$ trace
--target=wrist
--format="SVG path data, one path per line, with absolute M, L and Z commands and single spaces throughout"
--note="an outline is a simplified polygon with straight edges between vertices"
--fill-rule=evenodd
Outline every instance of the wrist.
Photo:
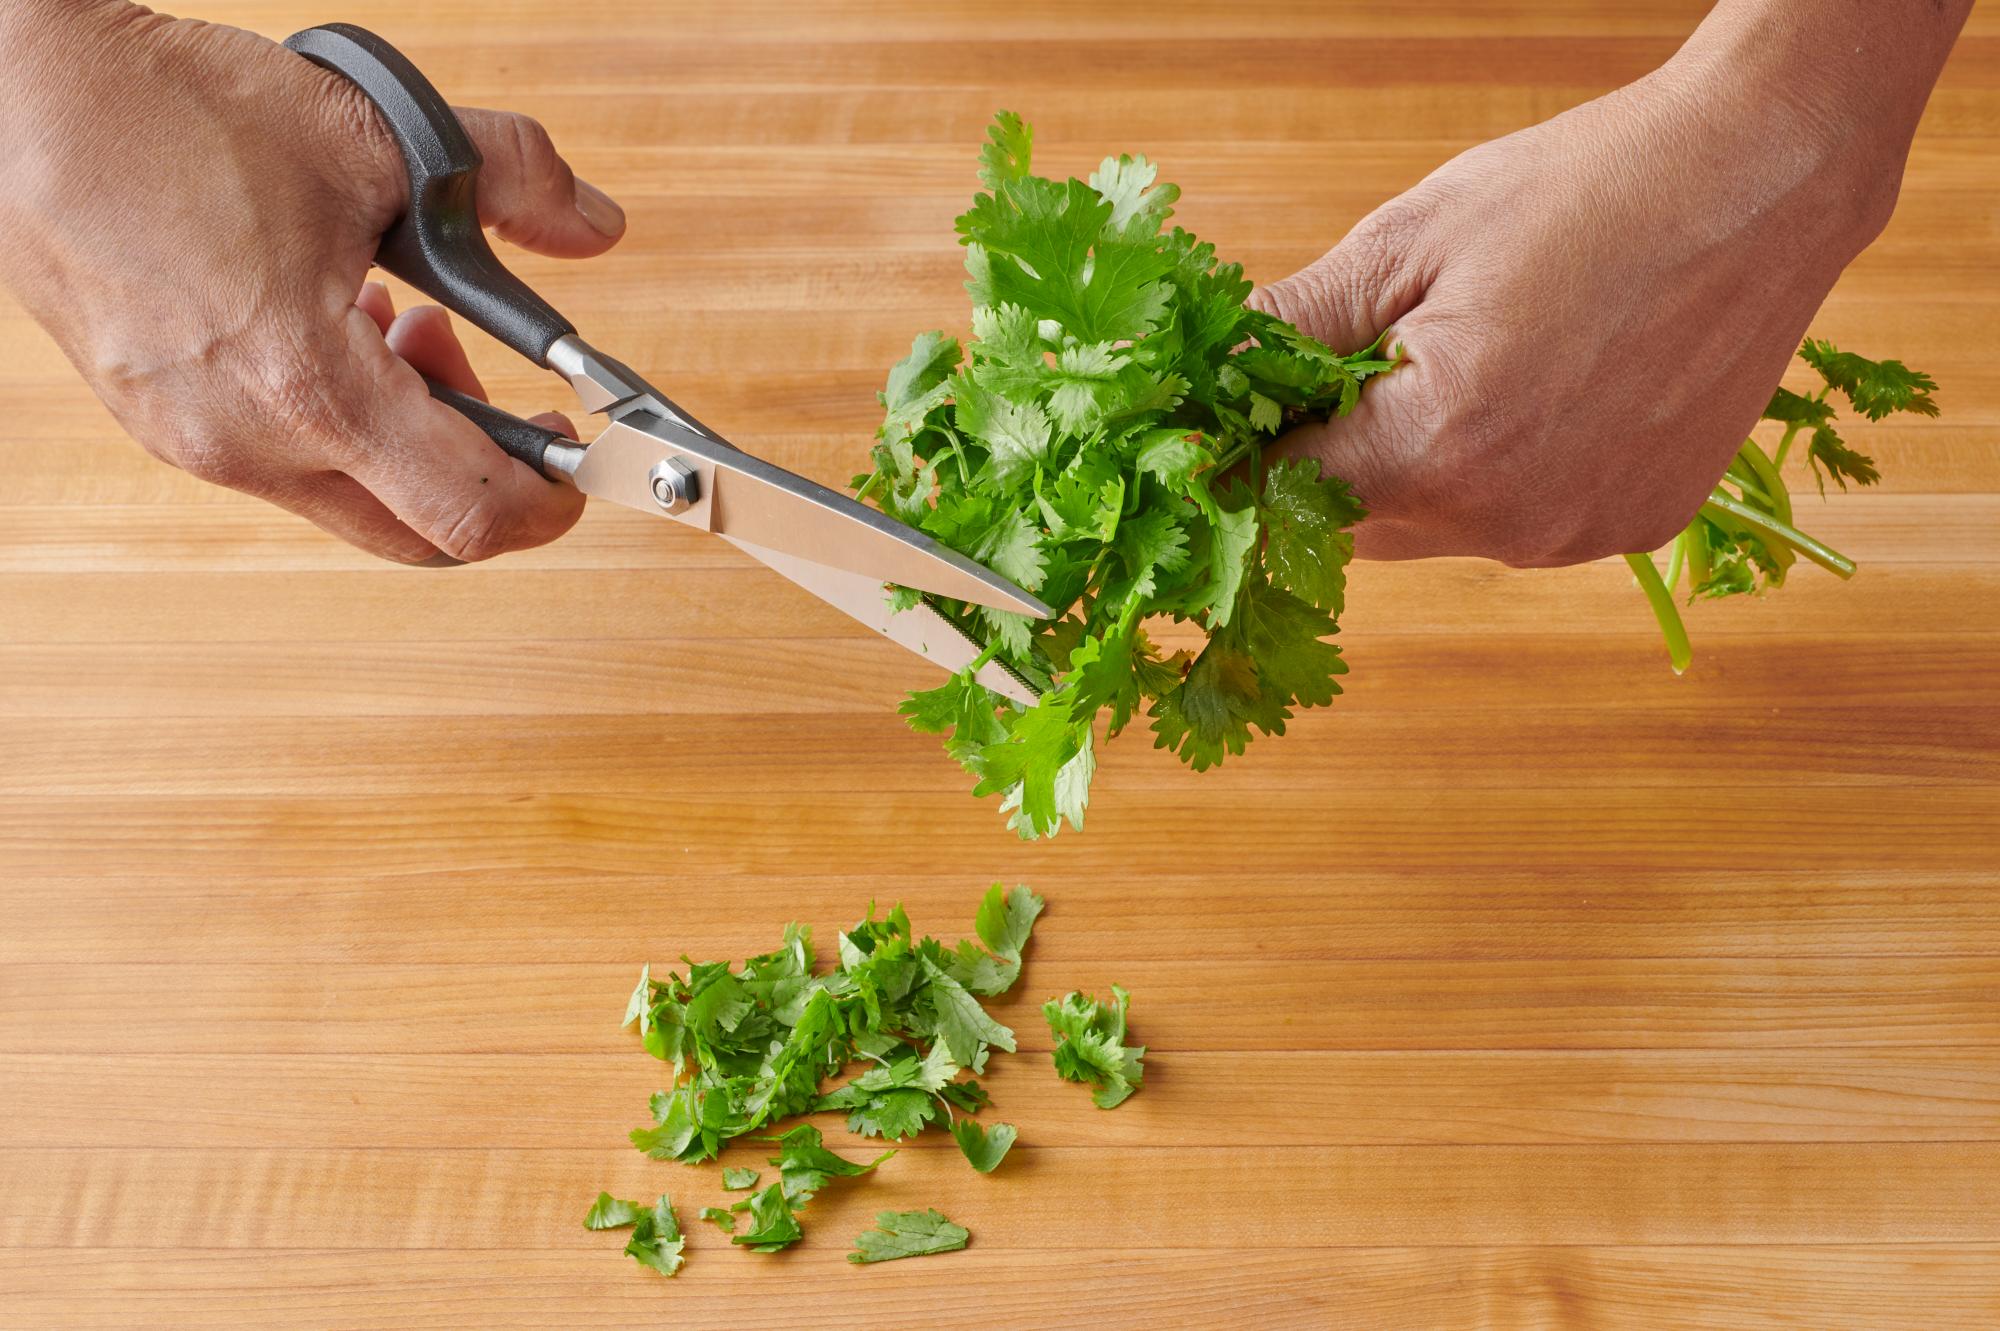
M 1825 212 L 1826 240 L 1857 253 L 1882 232 L 1892 212 L 1916 126 L 1968 5 L 1960 0 L 1722 0 L 1657 76 L 1724 138 L 1736 173 L 1777 193 L 1809 194 Z

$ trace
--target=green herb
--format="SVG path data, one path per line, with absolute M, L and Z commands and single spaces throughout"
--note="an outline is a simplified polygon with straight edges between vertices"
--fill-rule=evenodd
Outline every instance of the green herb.
M 856 1250 L 848 1255 L 849 1262 L 864 1264 L 959 1250 L 966 1246 L 970 1232 L 949 1220 L 935 1209 L 919 1212 L 883 1212 L 878 1214 L 875 1228 L 856 1236 Z
M 1043 693 L 1034 707 L 1007 702 L 963 674 L 902 704 L 914 729 L 948 736 L 945 747 L 1027 838 L 1081 825 L 1095 764 L 1092 726 L 1101 713 L 1112 736 L 1145 710 L 1156 742 L 1199 771 L 1243 750 L 1255 732 L 1280 734 L 1297 709 L 1330 703 L 1345 665 L 1333 644 L 1360 502 L 1309 460 L 1262 467 L 1262 446 L 1289 424 L 1347 414 L 1367 379 L 1397 364 L 1374 346 L 1342 356 L 1274 317 L 1243 306 L 1252 284 L 1182 228 L 1163 229 L 1178 193 L 1143 156 L 1107 158 L 1088 182 L 1031 175 L 1031 130 L 1004 111 L 991 126 L 979 173 L 986 188 L 959 219 L 973 306 L 970 354 L 940 332 L 920 335 L 887 380 L 873 471 L 855 483 L 891 513 L 1037 593 L 1059 612 L 1052 622 L 942 600 L 935 603 L 1000 661 Z M 1160 618 L 1195 625 L 1207 640 L 1198 652 L 1161 653 L 1147 631 Z
M 781 1184 L 775 1182 L 746 1199 L 752 1222 L 749 1232 L 733 1235 L 732 1243 L 749 1246 L 753 1251 L 768 1252 L 779 1250 L 802 1238 L 802 1231 Z
M 1044 1004 L 1043 1012 L 1056 1041 L 1053 1051 L 1054 1067 L 1064 1080 L 1094 1083 L 1093 1101 L 1102 1109 L 1114 1108 L 1141 1087 L 1145 1046 L 1125 1046 L 1129 994 L 1122 987 L 1112 985 L 1113 1003 L 1106 1005 L 1078 991 Z
M 1803 455 L 1823 496 L 1829 476 L 1844 490 L 1849 480 L 1866 487 L 1880 478 L 1873 459 L 1850 448 L 1834 425 L 1836 406 L 1828 397 L 1836 389 L 1870 422 L 1896 412 L 1936 417 L 1935 381 L 1895 360 L 1877 362 L 1837 349 L 1831 342 L 1807 339 L 1799 354 L 1820 376 L 1823 386 L 1811 397 L 1778 388 L 1762 418 L 1785 426 L 1775 451 L 1767 454 L 1754 439 L 1744 441 L 1723 479 L 1688 527 L 1667 548 L 1667 572 L 1663 577 L 1649 555 L 1626 556 L 1662 627 L 1675 673 L 1686 670 L 1692 649 L 1673 597 L 1685 568 L 1689 600 L 1751 594 L 1780 586 L 1800 554 L 1846 579 L 1856 571 L 1852 561 L 1794 527 L 1792 496 L 1780 472 L 1796 441 L 1804 437 Z
M 726 1233 L 733 1234 L 735 1229 L 735 1218 L 731 1210 L 710 1206 L 702 1208 L 698 1214 L 698 1218 L 710 1222 Z
M 608 1192 L 601 1192 L 584 1219 L 585 1227 L 593 1231 L 626 1227 L 634 1224 L 646 1210 L 640 1203 L 613 1198 Z
M 669 1277 L 674 1276 L 682 1266 L 685 1241 L 669 1198 L 664 1193 L 650 1210 L 635 1202 L 620 1200 L 601 1192 L 585 1218 L 585 1227 L 595 1230 L 633 1227 L 634 1232 L 624 1251 L 639 1262 Z
M 1012 1124 L 996 1123 L 989 1131 L 972 1118 L 958 1118 L 951 1123 L 951 1131 L 962 1153 L 979 1173 L 991 1173 L 1002 1161 L 1016 1140 L 1018 1131 Z
M 627 1007 L 626 1022 L 637 1026 L 644 1049 L 672 1067 L 668 1088 L 652 1097 L 653 1124 L 631 1132 L 633 1144 L 655 1158 L 695 1163 L 715 1158 L 724 1143 L 790 1117 L 825 1110 L 841 1110 L 856 1134 L 899 1140 L 985 1108 L 990 1097 L 968 1074 L 984 1070 L 991 1050 L 1014 1050 L 1014 1033 L 988 1015 L 981 1001 L 1005 992 L 1018 980 L 1024 951 L 1044 903 L 1027 888 L 992 885 L 974 916 L 976 938 L 951 945 L 915 936 L 901 906 L 869 916 L 838 937 L 836 968 L 818 974 L 810 929 L 788 925 L 779 948 L 732 967 L 728 962 L 692 963 L 657 979 L 647 966 Z M 831 1179 L 868 1173 L 895 1153 L 891 1150 L 864 1164 L 827 1150 L 819 1129 L 802 1124 L 776 1138 L 778 1180 L 730 1208 L 750 1212 L 751 1226 L 732 1241 L 759 1251 L 776 1251 L 801 1237 L 796 1213 Z M 1015 1138 L 1012 1126 L 998 1125 L 989 1133 L 963 1117 L 952 1128 L 969 1161 L 984 1172 L 998 1164 Z M 730 1189 L 754 1188 L 758 1172 L 731 1167 L 722 1176 Z M 845 1082 L 821 1088 L 855 1064 L 862 1065 Z M 637 1206 L 605 1197 L 599 1207 Z

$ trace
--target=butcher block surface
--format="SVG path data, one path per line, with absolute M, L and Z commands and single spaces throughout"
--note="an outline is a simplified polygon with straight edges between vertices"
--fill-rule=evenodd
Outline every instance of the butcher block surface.
M 1054 1327 L 1961 1328 L 2000 1325 L 2000 13 L 1979 14 L 1931 103 L 1893 224 L 1832 293 L 1816 333 L 1932 371 L 1944 415 L 1853 432 L 1885 477 L 1873 491 L 1800 498 L 1801 523 L 1862 564 L 1851 584 L 1804 565 L 1778 596 L 1690 610 L 1696 664 L 1678 679 L 1622 563 L 1529 573 L 1464 561 L 1357 567 L 1343 629 L 1349 692 L 1214 772 L 1190 775 L 1137 728 L 1104 750 L 1086 830 L 1023 845 L 894 704 L 928 669 L 703 534 L 601 504 L 552 546 L 453 571 L 382 566 L 289 516 L 152 462 L 112 422 L 24 313 L 0 310 L 0 1328 Z M 627 241 L 586 264 L 508 257 L 584 330 L 748 449 L 832 483 L 863 468 L 882 376 L 917 331 L 967 322 L 952 218 L 972 194 L 974 152 L 998 106 L 1031 119 L 1044 171 L 1086 174 L 1106 152 L 1146 151 L 1185 192 L 1176 218 L 1266 281 L 1310 261 L 1369 209 L 1459 151 L 1627 82 L 1668 56 L 1702 11 L 1692 3 L 954 5 L 189 0 L 189 8 L 275 36 L 337 16 L 387 35 L 457 102 L 527 110 L 631 216 Z M 618 1024 L 639 966 L 763 951 L 791 919 L 833 931 L 900 899 L 920 931 L 957 939 L 993 881 L 1028 883 L 1049 900 L 1019 987 L 996 1010 L 1022 1039 L 989 1084 L 1022 1143 L 990 1178 L 935 1133 L 810 1204 L 803 1244 L 776 1257 L 736 1251 L 693 1211 L 724 1199 L 716 1172 L 648 1161 L 625 1142 L 664 1073 Z M 1112 1113 L 1051 1072 L 1042 999 L 1127 986 L 1147 1085 Z M 673 1194 L 690 1235 L 686 1270 L 667 1282 L 580 1223 L 595 1193 Z M 842 1255 L 877 1211 L 929 1206 L 972 1230 L 963 1253 L 857 1268 Z M 522 412 L 568 406 L 562 385 L 475 337 L 473 355 L 497 401 Z

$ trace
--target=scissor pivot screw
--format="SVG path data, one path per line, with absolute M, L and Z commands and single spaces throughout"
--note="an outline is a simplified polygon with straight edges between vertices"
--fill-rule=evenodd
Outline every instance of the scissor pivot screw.
M 657 462 L 649 474 L 649 482 L 652 495 L 662 510 L 669 514 L 677 514 L 685 511 L 700 499 L 699 475 L 690 467 L 675 457 Z

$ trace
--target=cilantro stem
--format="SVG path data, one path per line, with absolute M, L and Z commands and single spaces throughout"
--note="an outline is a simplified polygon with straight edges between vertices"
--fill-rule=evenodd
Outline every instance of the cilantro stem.
M 1768 537 L 1784 543 L 1826 569 L 1843 578 L 1850 578 L 1855 570 L 1854 562 L 1820 542 L 1774 517 L 1729 496 L 1718 488 L 1701 510 L 1713 519 L 1715 514 L 1722 514 L 1759 530 Z
M 883 473 L 879 470 L 870 474 L 870 475 L 860 489 L 856 491 L 855 497 L 857 501 L 865 501 L 874 490 Z
M 1756 475 L 1763 492 L 1758 497 L 1762 498 L 1779 521 L 1789 524 L 1792 520 L 1792 507 L 1788 490 L 1779 473 L 1776 465 L 1753 440 L 1747 440 L 1739 450 L 1738 459 Z
M 1782 436 L 1774 456 L 1774 465 L 1782 467 L 1790 447 L 1795 436 L 1802 427 L 1798 422 L 1788 425 Z
M 1628 554 L 1624 556 L 1651 605 L 1666 640 L 1672 668 L 1676 675 L 1684 673 L 1691 661 L 1691 645 L 1683 622 L 1669 590 L 1649 554 Z
M 1669 593 L 1673 591 L 1679 580 L 1685 555 L 1685 548 L 1688 537 L 1685 530 L 1677 535 L 1669 547 L 1669 563 L 1663 582 Z

